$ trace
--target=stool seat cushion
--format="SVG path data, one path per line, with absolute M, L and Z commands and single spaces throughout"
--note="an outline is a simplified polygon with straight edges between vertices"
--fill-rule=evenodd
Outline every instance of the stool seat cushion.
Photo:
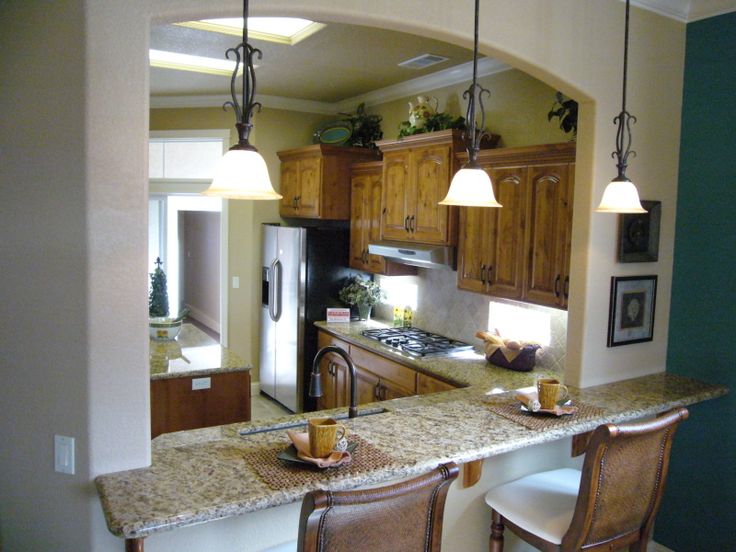
M 579 470 L 565 468 L 535 474 L 504 484 L 490 490 L 486 495 L 485 500 L 487 504 L 502 516 L 521 528 L 554 544 L 560 544 L 564 535 L 570 526 L 575 508 L 580 484 L 581 474 Z

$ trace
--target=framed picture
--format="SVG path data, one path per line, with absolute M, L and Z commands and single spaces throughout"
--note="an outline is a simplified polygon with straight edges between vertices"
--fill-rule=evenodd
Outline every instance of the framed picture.
M 611 347 L 653 340 L 653 335 L 657 279 L 657 275 L 645 276 L 611 277 L 611 283 L 607 347 Z
M 653 262 L 658 260 L 659 231 L 661 214 L 661 202 L 641 200 L 641 204 L 648 212 L 643 214 L 621 214 L 619 221 L 619 250 L 618 261 L 623 263 L 642 262 Z

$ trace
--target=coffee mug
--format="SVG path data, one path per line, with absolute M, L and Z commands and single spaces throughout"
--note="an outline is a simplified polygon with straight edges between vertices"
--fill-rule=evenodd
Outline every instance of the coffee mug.
M 554 378 L 542 378 L 537 381 L 538 398 L 542 409 L 550 410 L 554 409 L 558 402 L 568 398 L 568 391 L 567 387 Z
M 333 451 L 338 440 L 342 439 L 346 435 L 347 431 L 344 425 L 337 423 L 333 418 L 313 418 L 308 420 L 308 429 L 310 454 L 314 458 L 323 458 L 329 455 Z M 342 430 L 339 434 L 337 430 Z

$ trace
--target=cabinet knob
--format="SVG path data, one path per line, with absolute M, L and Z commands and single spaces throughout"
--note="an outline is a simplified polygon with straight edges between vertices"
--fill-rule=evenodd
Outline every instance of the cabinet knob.
M 480 279 L 483 285 L 484 284 L 485 286 L 486 282 L 485 277 L 486 265 L 484 264 L 481 265 L 480 274 Z
M 556 277 L 554 285 L 554 291 L 555 297 L 560 297 L 560 284 L 561 276 L 558 274 Z
M 409 220 L 409 229 L 412 233 L 416 231 L 415 221 L 415 217 L 416 216 L 412 215 Z
M 569 292 L 569 275 L 565 277 L 564 282 L 563 290 L 564 298 L 568 300 Z
M 409 218 L 408 214 L 405 218 L 404 227 L 406 232 L 408 232 L 410 231 L 409 224 Z

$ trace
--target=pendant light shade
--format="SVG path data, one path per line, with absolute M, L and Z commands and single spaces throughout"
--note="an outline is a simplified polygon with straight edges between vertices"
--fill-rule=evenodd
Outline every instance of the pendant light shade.
M 231 55 L 235 58 L 236 63 L 231 79 L 231 100 L 222 105 L 224 109 L 230 107 L 234 109 L 236 116 L 236 126 L 239 137 L 238 144 L 234 146 L 219 160 L 213 181 L 208 189 L 202 194 L 231 199 L 260 200 L 282 199 L 282 196 L 274 191 L 264 159 L 249 142 L 249 135 L 253 127 L 251 120 L 255 111 L 261 109 L 261 104 L 254 101 L 255 91 L 255 71 L 253 56 L 262 57 L 261 51 L 248 44 L 248 22 L 249 0 L 243 0 L 243 31 L 242 42 L 235 47 L 226 50 L 226 56 L 229 60 Z M 236 94 L 236 80 L 242 64 L 242 99 L 240 103 Z
M 254 149 L 240 149 L 236 147 L 231 149 L 219 160 L 212 183 L 208 189 L 202 193 L 206 195 L 230 199 L 263 200 L 282 199 L 282 196 L 273 190 L 266 164 L 262 156 Z
M 636 187 L 626 175 L 629 156 L 636 156 L 636 152 L 631 149 L 632 138 L 630 127 L 637 119 L 626 110 L 626 98 L 628 51 L 630 1 L 626 0 L 624 53 L 623 74 L 622 109 L 619 115 L 614 118 L 614 122 L 618 127 L 616 139 L 616 149 L 612 155 L 617 161 L 618 174 L 606 187 L 599 205 L 595 210 L 596 212 L 617 213 L 645 213 L 640 201 L 638 192 Z
M 609 183 L 604 191 L 600 204 L 595 210 L 597 212 L 622 213 L 646 213 L 647 211 L 642 207 L 636 187 L 630 180 L 622 180 L 616 179 Z
M 491 180 L 487 172 L 480 167 L 476 168 L 464 167 L 455 174 L 451 182 L 450 188 L 447 195 L 439 204 L 444 205 L 482 207 L 502 207 L 495 198 Z
M 472 83 L 468 89 L 463 93 L 463 97 L 468 99 L 468 105 L 466 113 L 466 121 L 467 127 L 463 135 L 468 156 L 468 163 L 454 175 L 446 197 L 438 203 L 441 205 L 479 207 L 502 207 L 495 198 L 490 177 L 476 161 L 481 141 L 486 134 L 484 129 L 485 123 L 485 115 L 483 103 L 483 94 L 490 96 L 490 91 L 477 84 L 479 0 L 475 0 L 473 75 Z M 480 126 L 476 127 L 476 101 L 479 107 L 481 116 Z

